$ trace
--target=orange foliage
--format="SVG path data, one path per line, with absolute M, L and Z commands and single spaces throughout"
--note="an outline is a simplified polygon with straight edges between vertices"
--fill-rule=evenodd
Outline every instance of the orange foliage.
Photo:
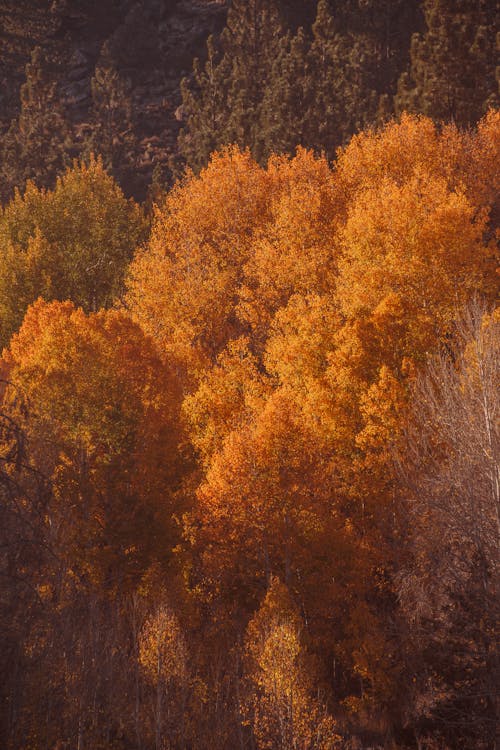
M 231 338 L 240 333 L 240 327 L 234 316 L 235 298 L 254 235 L 267 220 L 270 183 L 269 177 L 251 158 L 249 153 L 230 149 L 214 157 L 198 179 L 190 174 L 168 196 L 164 205 L 157 211 L 149 245 L 138 254 L 130 270 L 128 302 L 134 316 L 157 343 L 163 357 L 171 356 L 193 372 L 197 372 L 213 360 Z
M 457 311 L 476 294 L 492 299 L 497 291 L 495 247 L 491 239 L 492 175 L 481 182 L 479 165 L 489 162 L 495 147 L 498 118 L 491 114 L 473 135 L 449 126 L 440 131 L 426 118 L 406 117 L 378 132 L 358 135 L 340 155 L 335 170 L 303 150 L 293 159 L 271 159 L 266 176 L 269 193 L 266 216 L 247 244 L 232 306 L 247 338 L 230 342 L 215 364 L 208 366 L 184 404 L 193 444 L 202 452 L 201 480 L 189 529 L 201 575 L 202 587 L 213 605 L 222 603 L 229 622 L 254 606 L 269 575 L 278 575 L 298 591 L 312 620 L 316 639 L 337 657 L 354 682 L 361 676 L 364 690 L 347 705 L 358 712 L 378 695 L 382 706 L 399 678 L 392 657 L 391 635 L 384 632 L 384 609 L 393 596 L 391 577 L 397 482 L 391 457 L 406 410 L 408 381 L 452 331 Z M 332 611 L 343 610 L 342 624 L 332 622 Z
M 54 521 L 73 566 L 77 559 L 89 575 L 100 577 L 116 565 L 119 558 L 128 574 L 137 575 L 148 561 L 147 555 L 162 554 L 175 539 L 175 525 L 172 518 L 175 508 L 175 491 L 180 469 L 177 447 L 180 437 L 177 422 L 179 399 L 171 372 L 160 362 L 152 344 L 130 318 L 116 311 L 104 311 L 88 316 L 70 303 L 47 303 L 39 299 L 28 311 L 22 326 L 3 355 L 3 368 L 15 384 L 17 390 L 7 391 L 5 407 L 9 408 L 8 400 L 20 392 L 28 405 L 29 419 L 27 427 L 33 463 L 54 482 Z M 162 539 L 155 539 L 148 527 L 154 521 L 162 530 Z M 143 535 L 143 543 L 139 544 L 138 536 Z
M 238 306 L 238 315 L 251 326 L 253 340 L 265 341 L 274 314 L 282 308 L 293 294 L 318 294 L 332 291 L 335 285 L 337 254 L 337 231 L 338 215 L 331 171 L 326 160 L 315 158 L 311 152 L 299 149 L 295 158 L 274 158 L 269 162 L 268 172 L 271 183 L 275 185 L 269 226 L 255 238 L 250 257 L 244 269 L 244 281 L 239 292 L 240 302 Z
M 4 358 L 4 368 L 29 400 L 30 416 L 27 427 L 34 463 L 52 478 L 54 527 L 75 570 L 101 583 L 116 575 L 137 581 L 154 561 L 170 562 L 174 546 L 183 571 L 168 582 L 188 601 L 205 671 L 221 691 L 214 703 L 230 701 L 231 685 L 244 686 L 244 697 L 234 698 L 251 726 L 255 747 L 335 747 L 335 725 L 313 694 L 312 685 L 322 683 L 305 643 L 313 643 L 332 696 L 360 721 L 375 714 L 381 726 L 390 726 L 402 672 L 398 643 L 395 574 L 401 545 L 397 523 L 400 488 L 393 458 L 407 417 L 410 388 L 438 349 L 446 350 L 456 332 L 457 313 L 476 295 L 490 301 L 497 295 L 496 200 L 500 116 L 491 112 L 473 133 L 434 124 L 426 118 L 406 116 L 378 131 L 360 133 L 339 155 L 334 167 L 300 148 L 294 158 L 273 157 L 265 170 L 235 147 L 216 155 L 199 177 L 188 173 L 157 209 L 149 245 L 138 250 L 128 276 L 127 313 L 114 310 L 87 315 L 69 302 L 33 304 Z M 195 682 L 176 616 L 160 605 L 143 626 L 137 659 L 158 697 L 157 735 L 163 725 L 163 692 L 177 690 L 179 717 L 187 691 Z M 29 244 L 26 262 L 35 264 L 44 254 L 44 240 L 37 236 Z M 199 683 L 198 704 L 212 688 L 206 674 Z M 244 652 L 244 681 L 231 660 Z M 9 388 L 3 403 L 17 416 L 15 400 Z M 219 725 L 213 736 L 231 737 L 231 729 Z

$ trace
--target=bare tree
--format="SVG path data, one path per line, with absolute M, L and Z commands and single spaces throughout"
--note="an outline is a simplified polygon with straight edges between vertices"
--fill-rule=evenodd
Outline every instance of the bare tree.
M 461 319 L 447 345 L 428 365 L 425 372 L 415 383 L 412 411 L 398 459 L 403 488 L 405 533 L 407 558 L 399 574 L 399 597 L 407 628 L 411 694 L 410 706 L 411 720 L 423 729 L 437 728 L 451 743 L 473 741 L 475 747 L 494 748 L 495 725 L 498 717 L 498 687 L 500 683 L 495 628 L 499 622 L 500 458 L 500 377 L 500 310 L 489 313 L 477 300 Z

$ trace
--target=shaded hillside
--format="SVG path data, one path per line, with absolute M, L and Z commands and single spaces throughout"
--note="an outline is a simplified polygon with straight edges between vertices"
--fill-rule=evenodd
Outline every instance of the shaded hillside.
M 113 116 L 114 140 L 122 136 L 121 129 L 127 132 L 124 167 L 122 153 L 119 166 L 113 163 L 113 154 L 102 154 L 127 192 L 143 197 L 152 175 L 153 163 L 165 169 L 175 147 L 179 124 L 176 113 L 180 103 L 180 79 L 191 71 L 193 57 L 202 55 L 208 35 L 221 29 L 225 18 L 225 2 L 214 0 L 106 0 L 97 4 L 88 0 L 33 3 L 28 1 L 20 4 L 7 0 L 0 4 L 1 51 L 0 60 L 0 79 L 2 83 L 2 96 L 0 100 L 0 127 L 5 139 L 13 120 L 19 117 L 21 106 L 20 89 L 26 79 L 26 67 L 35 48 L 40 47 L 44 75 L 53 83 L 57 100 L 71 132 L 71 145 L 64 144 L 68 159 L 101 144 L 92 142 L 92 134 L 96 128 L 96 114 L 102 116 L 102 109 L 96 113 L 96 96 L 92 88 L 92 79 L 96 77 L 96 70 L 112 68 L 111 84 L 128 95 L 130 116 L 127 123 L 112 98 L 124 100 L 112 90 L 106 90 L 107 101 L 104 106 Z M 0 191 L 5 198 L 22 179 L 4 173 Z
M 452 121 L 463 128 L 473 126 L 499 102 L 496 68 L 498 9 L 486 0 L 451 2 L 444 0 L 211 0 L 43 0 L 39 2 L 0 0 L 0 200 L 5 201 L 30 178 L 40 187 L 50 187 L 74 158 L 100 154 L 105 167 L 126 193 L 142 201 L 171 185 L 187 164 L 196 171 L 206 166 L 213 152 L 230 143 L 248 149 L 262 166 L 272 153 L 294 154 L 298 144 L 333 159 L 337 149 L 363 128 L 380 125 L 405 111 L 430 116 L 435 122 Z

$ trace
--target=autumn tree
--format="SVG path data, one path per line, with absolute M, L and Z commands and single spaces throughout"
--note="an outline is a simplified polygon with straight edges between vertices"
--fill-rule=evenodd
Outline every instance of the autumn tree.
M 266 595 L 260 607 L 248 625 L 245 638 L 245 669 L 246 693 L 243 711 L 249 718 L 257 748 L 274 748 L 282 750 L 301 747 L 311 750 L 332 750 L 339 746 L 340 738 L 336 731 L 335 723 L 316 695 L 317 677 L 314 673 L 314 662 L 304 645 L 304 626 L 298 610 L 285 586 L 276 578 L 272 578 Z
M 33 435 L 33 459 L 39 461 L 47 476 L 57 476 L 60 487 L 55 482 L 56 502 L 61 502 L 59 523 L 67 524 L 67 533 L 85 557 L 90 553 L 85 565 L 92 565 L 93 550 L 98 557 L 106 548 L 113 549 L 113 538 L 116 533 L 116 551 L 129 556 L 132 569 L 145 552 L 139 546 L 119 542 L 120 535 L 131 533 L 133 524 L 140 528 L 148 515 L 158 513 L 168 523 L 168 509 L 150 503 L 157 492 L 166 492 L 157 470 L 147 478 L 144 462 L 158 460 L 162 442 L 169 446 L 164 469 L 174 485 L 175 477 L 177 431 L 173 430 L 177 409 L 175 381 L 168 367 L 160 363 L 150 342 L 127 316 L 114 311 L 104 311 L 88 316 L 69 302 L 47 303 L 39 299 L 28 311 L 19 333 L 14 336 L 4 359 L 4 366 L 34 406 L 29 428 Z M 44 447 L 42 438 L 49 425 L 53 439 L 51 451 Z M 66 515 L 65 506 L 73 498 L 73 518 Z M 81 532 L 88 523 L 86 542 L 82 545 Z M 123 504 L 120 510 L 113 508 L 113 502 Z M 80 556 L 72 550 L 74 562 Z M 136 514 L 135 522 L 128 513 Z M 103 559 L 103 575 L 107 569 Z
M 162 355 L 172 356 L 193 374 L 208 362 L 213 362 L 229 340 L 244 331 L 235 314 L 235 298 L 241 279 L 243 266 L 249 255 L 253 236 L 268 218 L 269 179 L 266 173 L 254 162 L 249 153 L 233 149 L 214 156 L 208 167 L 197 177 L 190 173 L 173 189 L 157 212 L 148 246 L 136 254 L 129 273 L 127 303 L 134 317 L 155 340 Z
M 190 171 L 156 206 L 150 241 L 138 248 L 127 275 L 123 308 L 95 310 L 93 279 L 74 274 L 74 295 L 85 279 L 85 310 L 70 302 L 37 300 L 4 354 L 3 412 L 24 430 L 29 468 L 47 476 L 52 487 L 40 518 L 43 537 L 56 559 L 28 577 L 42 603 L 31 607 L 29 625 L 10 634 L 9 662 L 25 673 L 9 681 L 8 693 L 19 711 L 11 745 L 39 749 L 59 743 L 83 747 L 306 748 L 334 748 L 341 733 L 351 745 L 447 744 L 451 749 L 490 740 L 495 711 L 493 630 L 496 566 L 496 313 L 480 314 L 464 336 L 457 311 L 477 295 L 491 307 L 497 295 L 498 113 L 490 112 L 475 130 L 462 131 L 453 124 L 439 127 L 426 117 L 406 115 L 380 129 L 363 131 L 338 152 L 335 165 L 306 149 L 271 157 L 265 168 L 236 146 L 221 151 L 196 175 Z M 46 268 L 44 280 L 60 267 L 51 254 L 74 212 L 79 236 L 92 239 L 91 258 L 108 238 L 120 263 L 131 249 L 120 242 L 137 210 L 112 190 L 102 167 L 95 163 L 68 173 L 52 194 L 30 187 L 3 216 L 9 263 L 27 246 L 30 268 Z M 77 206 L 82 185 L 96 173 L 106 199 L 86 198 L 91 217 Z M 110 198 L 117 198 L 110 216 L 126 216 L 119 232 L 100 210 Z M 21 302 L 28 305 L 41 276 L 25 273 L 32 281 Z M 8 530 L 20 536 L 16 518 L 6 514 Z M 363 11 L 390 10 L 381 0 Z M 21 521 L 34 510 L 20 503 Z M 6 611 L 17 611 L 7 596 Z
M 381 181 L 377 188 L 367 188 L 351 206 L 350 215 L 343 232 L 344 251 L 338 287 L 338 300 L 346 317 L 360 325 L 361 321 L 385 315 L 395 316 L 392 325 L 402 326 L 397 338 L 404 348 L 396 349 L 392 340 L 388 363 L 399 366 L 404 356 L 421 357 L 446 331 L 454 306 L 465 301 L 476 293 L 493 293 L 495 286 L 495 250 L 485 241 L 486 216 L 478 212 L 461 191 L 450 191 L 442 180 L 425 179 L 425 185 L 418 173 L 406 185 L 399 187 L 391 180 Z M 376 346 L 375 329 L 366 334 L 373 337 L 367 346 Z M 380 352 L 376 356 L 376 363 L 380 363 Z
M 169 747 L 185 747 L 186 735 L 186 719 L 185 712 L 190 679 L 187 661 L 186 645 L 177 618 L 167 605 L 157 607 L 157 611 L 148 618 L 141 629 L 139 647 L 139 660 L 141 667 L 153 687 L 154 697 L 153 705 L 155 748 L 161 750 L 165 747 L 165 735 L 169 738 Z
M 320 403 L 326 429 L 331 429 L 337 440 L 336 451 L 348 459 L 342 470 L 349 517 L 356 530 L 358 548 L 368 550 L 364 595 L 352 611 L 348 639 L 356 632 L 357 646 L 352 640 L 347 650 L 355 657 L 352 670 L 362 676 L 361 700 L 385 714 L 384 722 L 399 721 L 392 698 L 401 678 L 401 666 L 393 659 L 386 660 L 382 671 L 373 656 L 398 653 L 393 634 L 385 625 L 395 611 L 394 587 L 391 578 L 396 563 L 395 552 L 397 478 L 390 461 L 390 445 L 397 442 L 405 413 L 408 385 L 416 369 L 423 366 L 429 354 L 439 348 L 453 329 L 457 304 L 464 304 L 476 293 L 495 297 L 495 246 L 490 240 L 487 211 L 477 210 L 472 188 L 468 197 L 456 181 L 462 146 L 454 131 L 441 133 L 438 140 L 439 163 L 429 146 L 436 132 L 428 121 L 407 120 L 400 125 L 389 125 L 383 132 L 356 138 L 340 157 L 337 172 L 339 196 L 350 195 L 343 229 L 336 297 L 345 324 L 339 331 L 318 394 L 312 402 L 316 415 Z M 391 191 L 397 191 L 397 216 L 389 210 Z M 380 201 L 381 210 L 376 209 L 376 230 L 372 224 L 371 209 Z M 392 276 L 393 261 L 399 272 L 405 267 L 405 278 Z M 359 705 L 354 691 L 352 707 L 358 712 Z M 422 173 L 427 174 L 425 186 L 420 182 Z M 401 144 L 405 143 L 406 155 L 401 157 Z M 424 255 L 433 246 L 432 257 Z M 406 229 L 397 230 L 401 220 Z M 383 254 L 378 256 L 377 242 Z
M 121 293 L 126 268 L 136 246 L 144 237 L 145 225 L 141 210 L 133 201 L 127 201 L 114 181 L 106 172 L 101 161 L 92 159 L 87 163 L 76 164 L 57 180 L 54 190 L 46 191 L 29 182 L 23 194 L 19 192 L 0 214 L 0 241 L 2 252 L 0 263 L 1 315 L 1 343 L 6 346 L 12 333 L 19 327 L 28 306 L 40 295 L 47 299 L 70 299 L 88 311 L 111 305 Z
M 33 632 L 34 666 L 32 688 L 36 685 L 37 665 L 53 661 L 55 670 L 45 700 L 60 711 L 60 724 L 36 729 L 40 742 L 61 740 L 97 743 L 117 723 L 124 708 L 119 692 L 106 692 L 105 685 L 113 673 L 120 675 L 126 696 L 133 673 L 126 657 L 127 622 L 123 614 L 125 602 L 153 561 L 167 569 L 178 541 L 178 526 L 174 517 L 182 512 L 182 502 L 177 493 L 180 481 L 178 413 L 179 398 L 173 373 L 158 358 L 151 342 L 126 315 L 112 310 L 88 315 L 71 304 L 39 300 L 30 307 L 20 330 L 5 353 L 2 366 L 30 405 L 29 421 L 25 419 L 30 464 L 52 482 L 53 494 L 46 512 L 50 533 L 48 538 L 58 561 L 43 587 L 49 625 L 46 637 Z M 10 387 L 3 400 L 9 414 L 23 420 Z
M 239 299 L 237 310 L 239 318 L 251 326 L 254 345 L 266 340 L 273 317 L 280 309 L 284 308 L 292 295 L 329 293 L 334 288 L 337 271 L 338 250 L 336 193 L 330 169 L 325 158 L 317 158 L 309 151 L 298 149 L 295 158 L 272 158 L 268 166 L 268 178 L 277 187 L 269 201 L 270 216 L 269 227 L 257 234 L 251 248 L 252 252 L 244 268 L 244 277 L 238 293 Z

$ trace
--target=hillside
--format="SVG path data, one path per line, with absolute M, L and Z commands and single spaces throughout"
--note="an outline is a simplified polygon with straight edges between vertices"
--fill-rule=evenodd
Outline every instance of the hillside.
M 176 154 L 176 142 L 180 124 L 179 107 L 181 103 L 180 84 L 182 78 L 191 74 L 193 58 L 205 56 L 206 37 L 221 30 L 226 16 L 226 3 L 222 0 L 105 0 L 97 4 L 89 0 L 32 3 L 28 0 L 20 3 L 9 0 L 0 4 L 0 80 L 3 88 L 0 102 L 0 132 L 6 133 L 12 120 L 19 115 L 20 105 L 19 89 L 25 80 L 25 69 L 33 49 L 40 46 L 43 60 L 56 87 L 56 95 L 72 128 L 71 154 L 80 154 L 94 126 L 91 81 L 105 49 L 109 50 L 118 74 L 125 83 L 131 103 L 133 138 L 133 152 L 127 153 L 127 159 L 133 164 L 134 176 L 130 184 L 123 184 L 125 191 L 143 197 L 152 176 L 153 165 L 167 170 L 169 159 Z

